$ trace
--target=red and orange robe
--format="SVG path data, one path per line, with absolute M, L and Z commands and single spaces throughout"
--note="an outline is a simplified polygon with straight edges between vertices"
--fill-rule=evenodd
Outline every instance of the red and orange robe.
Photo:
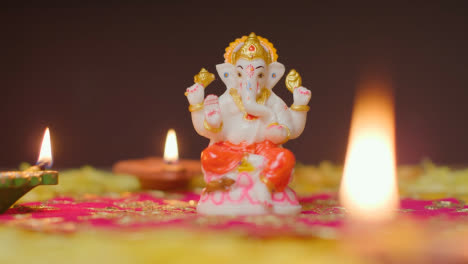
M 201 154 L 201 161 L 203 169 L 207 172 L 217 174 L 225 174 L 232 170 L 241 163 L 246 153 L 261 155 L 266 159 L 266 165 L 261 174 L 266 184 L 275 191 L 281 192 L 288 185 L 291 174 L 295 164 L 295 158 L 292 152 L 275 144 L 268 140 L 259 143 L 247 144 L 246 142 L 242 142 L 239 144 L 234 144 L 228 141 L 218 142 L 207 147 Z

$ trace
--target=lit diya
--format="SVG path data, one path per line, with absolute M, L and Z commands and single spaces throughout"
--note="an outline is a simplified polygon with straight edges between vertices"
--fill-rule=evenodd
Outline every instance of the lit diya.
M 9 208 L 20 198 L 36 186 L 41 185 L 56 185 L 58 182 L 58 171 L 47 170 L 52 166 L 52 155 L 49 129 L 47 128 L 44 135 L 38 160 L 36 164 L 24 171 L 8 171 L 0 172 L 0 213 L 4 212 Z
M 195 176 L 201 174 L 201 165 L 199 161 L 195 160 L 179 160 L 177 140 L 175 131 L 171 128 L 168 132 L 166 139 L 164 153 L 164 158 L 156 157 L 150 157 L 142 159 L 120 161 L 113 165 L 113 172 L 133 175 L 139 178 L 141 185 L 143 189 L 170 190 L 174 190 L 183 189 L 187 187 L 190 180 Z

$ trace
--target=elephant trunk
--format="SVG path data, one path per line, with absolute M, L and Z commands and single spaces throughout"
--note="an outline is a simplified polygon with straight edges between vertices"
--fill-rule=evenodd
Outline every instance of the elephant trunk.
M 255 84 L 254 80 L 246 79 L 248 80 L 243 81 L 242 83 L 241 96 L 243 104 L 245 109 L 248 114 L 262 118 L 267 118 L 271 117 L 273 113 L 272 112 L 269 108 L 263 105 L 257 103 L 256 99 L 257 95 L 256 87 L 252 84 Z

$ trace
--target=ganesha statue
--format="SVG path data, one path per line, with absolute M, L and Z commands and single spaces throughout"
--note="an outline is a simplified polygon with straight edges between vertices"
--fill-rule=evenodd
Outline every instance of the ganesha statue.
M 185 94 L 190 105 L 189 109 L 196 132 L 210 140 L 209 146 L 201 153 L 201 162 L 206 184 L 197 207 L 198 213 L 212 215 L 294 214 L 299 213 L 301 208 L 295 193 L 288 185 L 291 181 L 295 164 L 295 158 L 292 152 L 281 146 L 288 141 L 298 137 L 304 130 L 311 92 L 307 89 L 301 86 L 301 76 L 293 69 L 286 77 L 286 85 L 293 95 L 293 104 L 289 107 L 272 90 L 285 73 L 285 66 L 277 61 L 278 55 L 273 45 L 266 39 L 252 33 L 237 39 L 228 46 L 224 55 L 225 62 L 215 67 L 227 90 L 220 96 L 208 95 L 205 99 L 204 89 L 215 79 L 214 75 L 203 69 L 195 77 L 194 84 L 187 89 Z

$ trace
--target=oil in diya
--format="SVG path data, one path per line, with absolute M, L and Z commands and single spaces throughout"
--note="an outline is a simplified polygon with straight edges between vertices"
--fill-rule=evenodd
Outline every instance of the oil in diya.
M 201 174 L 201 169 L 200 162 L 195 160 L 183 160 L 179 159 L 177 139 L 175 131 L 176 130 L 170 129 L 167 134 L 164 151 L 164 157 L 148 157 L 143 159 L 127 160 L 117 162 L 113 167 L 113 171 L 116 173 L 122 173 L 136 176 L 138 178 L 143 189 L 160 190 L 181 190 L 187 188 L 191 179 L 197 175 Z
M 299 137 L 304 130 L 311 92 L 303 86 L 301 77 L 297 71 L 291 70 L 286 78 L 286 86 L 292 94 L 294 103 L 288 107 L 284 101 L 273 92 L 273 88 L 285 74 L 285 66 L 277 61 L 278 57 L 277 51 L 271 42 L 265 38 L 252 34 L 238 38 L 229 44 L 224 55 L 224 62 L 215 66 L 220 78 L 226 86 L 225 92 L 220 97 L 210 94 L 205 99 L 205 89 L 214 79 L 214 75 L 203 69 L 194 77 L 194 84 L 187 88 L 185 94 L 188 100 L 193 125 L 197 133 L 210 140 L 210 145 L 201 153 L 201 161 L 206 185 L 197 207 L 198 213 L 212 215 L 253 215 L 274 213 L 279 214 L 297 214 L 302 210 L 294 191 L 288 185 L 291 180 L 295 162 L 294 154 L 282 146 L 289 140 Z
M 39 157 L 37 163 L 33 166 L 23 171 L 6 171 L 0 172 L 0 213 L 5 212 L 9 208 L 20 198 L 36 186 L 43 185 L 54 185 L 58 184 L 58 172 L 49 169 L 53 163 L 49 128 L 47 128 L 44 134 Z

